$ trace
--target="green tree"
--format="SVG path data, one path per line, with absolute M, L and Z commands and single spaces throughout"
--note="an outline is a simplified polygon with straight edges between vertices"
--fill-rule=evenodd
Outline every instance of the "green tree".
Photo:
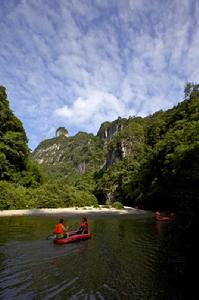
M 41 183 L 42 179 L 41 171 L 39 169 L 37 165 L 30 160 L 30 154 L 27 143 L 27 139 L 25 131 L 21 122 L 13 113 L 10 108 L 6 93 L 6 89 L 2 86 L 0 86 L 0 180 L 5 180 L 19 183 L 26 186 L 29 186 Z

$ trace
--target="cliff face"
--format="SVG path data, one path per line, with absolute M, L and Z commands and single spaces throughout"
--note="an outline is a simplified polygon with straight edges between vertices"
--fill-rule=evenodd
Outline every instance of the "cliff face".
M 53 165 L 57 163 L 62 162 L 62 157 L 63 151 L 60 150 L 61 144 L 60 145 L 60 140 L 56 139 L 57 140 L 53 139 L 54 141 L 55 142 L 51 145 L 50 141 L 48 139 L 49 145 L 45 142 L 41 142 L 37 148 L 35 150 L 33 154 L 34 159 L 40 164 L 51 164 Z
M 135 118 L 123 119 L 119 118 L 113 122 L 106 122 L 101 125 L 100 129 L 97 134 L 104 142 L 104 150 L 106 153 L 106 162 L 105 160 L 104 170 L 106 170 L 117 160 L 121 160 L 126 157 L 131 156 L 136 159 L 137 159 L 141 152 L 143 153 L 145 142 L 144 119 L 140 118 Z
M 98 132 L 97 135 L 98 136 L 103 140 L 106 142 L 110 141 L 113 137 L 113 136 L 118 134 L 126 125 L 127 127 L 128 121 L 128 120 L 124 118 L 118 118 L 118 119 L 112 122 L 106 122 L 102 123 Z
M 102 124 L 96 136 L 82 132 L 80 132 L 73 137 L 58 137 L 43 141 L 38 146 L 33 153 L 33 157 L 43 168 L 48 173 L 59 178 L 61 176 L 67 177 L 68 181 L 81 189 L 91 185 L 97 196 L 102 203 L 110 204 L 117 199 L 118 191 L 120 184 L 118 181 L 123 162 L 128 161 L 137 161 L 143 158 L 146 145 L 145 139 L 144 119 L 140 118 L 135 118 L 123 119 L 119 118 L 112 122 L 106 122 Z M 106 174 L 110 174 L 110 176 L 106 179 Z M 83 179 L 83 183 L 79 182 Z M 128 163 L 126 168 L 128 169 Z
M 46 169 L 53 172 L 56 171 L 56 172 L 64 173 L 64 175 L 68 175 L 72 173 L 84 174 L 86 171 L 90 171 L 94 172 L 101 167 L 99 166 L 104 163 L 103 150 L 103 145 L 98 137 L 83 132 L 79 132 L 78 134 L 73 137 L 58 137 L 42 141 L 34 151 L 32 155 L 34 160 L 35 160 Z
M 53 172 L 60 172 L 66 175 L 74 174 L 74 172 L 78 174 L 84 174 L 88 171 L 93 173 L 101 171 L 106 171 L 115 161 L 120 160 L 130 155 L 136 157 L 136 153 L 144 145 L 144 133 L 142 125 L 136 123 L 135 120 L 118 118 L 118 119 L 112 122 L 106 122 L 102 124 L 96 136 L 82 132 L 80 132 L 73 137 L 66 138 L 61 136 L 43 141 L 38 146 L 33 153 L 33 158 L 41 165 L 45 168 Z M 140 117 L 139 120 L 143 120 Z

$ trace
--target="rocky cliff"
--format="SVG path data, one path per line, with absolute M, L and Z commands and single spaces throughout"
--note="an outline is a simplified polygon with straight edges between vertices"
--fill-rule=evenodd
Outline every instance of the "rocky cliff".
M 35 160 L 46 169 L 51 172 L 61 173 L 65 175 L 68 175 L 72 173 L 84 174 L 86 171 L 90 171 L 94 172 L 100 168 L 100 166 L 104 164 L 103 148 L 103 144 L 99 137 L 95 137 L 94 135 L 85 133 L 84 132 L 80 132 L 73 137 L 66 138 L 62 136 L 42 141 L 34 151 L 32 155 L 34 160 Z
M 102 124 L 96 136 L 84 132 L 80 132 L 72 137 L 66 137 L 60 136 L 42 141 L 34 151 L 33 154 L 33 158 L 46 169 L 51 172 L 59 172 L 65 175 L 77 173 L 78 174 L 84 174 L 88 171 L 93 173 L 107 170 L 115 161 L 120 160 L 130 155 L 136 156 L 136 149 L 142 147 L 144 142 L 144 133 L 143 128 L 136 119 L 125 119 L 119 118 L 112 122 L 106 122 Z M 143 119 L 138 118 L 139 121 Z

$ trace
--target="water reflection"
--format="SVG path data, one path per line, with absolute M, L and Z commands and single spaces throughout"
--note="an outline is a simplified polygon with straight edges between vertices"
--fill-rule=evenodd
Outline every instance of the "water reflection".
M 163 271 L 167 270 L 168 277 L 166 282 L 164 276 L 159 275 L 159 279 L 164 289 L 167 289 L 171 295 L 174 290 L 175 292 L 171 299 L 194 299 L 194 300 L 199 298 L 199 291 L 197 282 L 197 278 L 194 274 L 198 273 L 198 246 L 197 240 L 199 227 L 197 226 L 197 222 L 192 221 L 186 222 L 186 220 L 179 215 L 176 221 L 169 224 L 160 223 L 156 222 L 156 231 L 159 238 L 160 244 L 159 250 L 157 253 L 157 260 L 158 262 L 155 268 Z
M 159 224 L 150 217 L 127 218 L 123 217 L 90 219 L 90 224 L 93 235 L 93 239 L 66 245 L 54 245 L 52 241 L 44 239 L 57 221 L 55 217 L 32 217 L 2 218 L 0 236 L 0 299 L 105 299 L 162 299 L 196 299 L 196 286 L 189 286 L 189 298 L 184 298 L 188 290 L 184 283 L 188 279 L 187 274 L 191 275 L 190 262 L 186 255 L 191 256 L 192 247 L 189 235 L 189 247 L 186 241 L 187 236 L 177 222 L 168 224 Z M 79 219 L 68 219 L 67 223 L 70 227 L 77 228 L 79 224 Z M 6 228 L 11 222 L 12 226 L 5 238 L 2 228 Z

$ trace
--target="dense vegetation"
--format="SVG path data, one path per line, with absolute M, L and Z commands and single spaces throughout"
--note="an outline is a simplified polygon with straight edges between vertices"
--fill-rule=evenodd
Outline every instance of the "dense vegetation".
M 9 101 L 8 103 L 6 92 L 4 87 L 0 86 L 0 179 L 3 180 L 21 183 L 26 186 L 35 185 L 39 184 L 41 181 L 41 176 L 37 168 L 33 162 L 29 158 L 29 151 L 27 145 L 27 138 L 21 122 L 16 118 L 12 112 L 9 107 Z
M 21 122 L 16 117 L 10 109 L 5 88 L 0 85 L 0 209 L 36 208 L 37 207 L 63 207 L 89 205 L 96 205 L 97 203 L 95 196 L 88 192 L 82 191 L 74 187 L 67 184 L 61 180 L 57 181 L 53 177 L 53 181 L 41 170 L 36 162 L 31 159 L 31 155 L 27 145 L 27 138 Z
M 199 191 L 197 183 L 199 182 L 199 85 L 188 83 L 185 87 L 185 100 L 181 102 L 175 107 L 166 111 L 160 111 L 146 118 L 134 117 L 127 119 L 119 118 L 113 122 L 106 122 L 101 125 L 97 136 L 81 132 L 73 137 L 64 138 L 60 136 L 41 142 L 31 156 L 27 146 L 27 139 L 22 124 L 10 110 L 4 87 L 0 87 L 0 166 L 1 170 L 0 177 L 0 208 L 47 207 L 59 207 L 97 205 L 97 199 L 100 204 L 121 203 L 125 205 L 136 206 L 151 209 L 160 209 L 181 211 L 185 214 L 193 216 L 199 208 Z
M 114 192 L 115 200 L 119 200 L 126 204 L 140 206 L 147 208 L 154 209 L 158 208 L 172 210 L 180 210 L 189 214 L 192 214 L 199 209 L 199 188 L 197 183 L 199 182 L 199 85 L 189 85 L 186 86 L 185 93 L 186 99 L 175 107 L 165 112 L 161 111 L 153 115 L 143 119 L 137 124 L 137 120 L 129 120 L 129 124 L 126 129 L 128 140 L 133 140 L 131 151 L 129 155 L 122 160 L 116 161 L 103 175 L 98 181 L 96 192 L 102 198 L 106 199 L 108 194 Z M 115 147 L 116 147 L 119 134 L 115 139 Z M 139 131 L 139 134 L 135 134 Z
M 127 126 L 115 136 L 113 138 L 110 146 L 117 154 L 114 162 L 109 169 L 102 173 L 98 179 L 95 193 L 101 201 L 106 201 L 108 198 L 121 201 L 125 204 L 143 207 L 151 209 L 186 210 L 194 212 L 199 206 L 199 190 L 197 182 L 199 182 L 199 85 L 188 84 L 185 89 L 185 100 L 172 109 L 158 112 L 153 115 L 143 119 L 139 118 L 129 119 Z M 121 143 L 122 139 L 126 145 L 128 155 L 121 160 Z M 190 206 L 193 209 L 189 210 Z

